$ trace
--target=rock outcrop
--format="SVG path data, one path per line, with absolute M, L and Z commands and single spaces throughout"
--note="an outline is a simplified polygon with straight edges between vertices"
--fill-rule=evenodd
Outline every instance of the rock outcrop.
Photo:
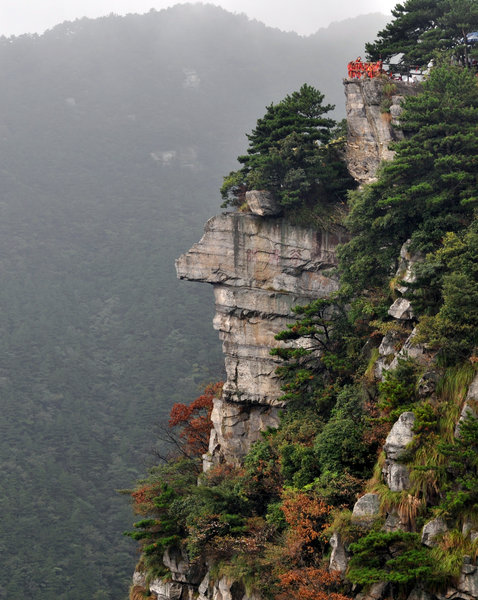
M 390 143 L 402 138 L 403 134 L 397 127 L 401 109 L 400 105 L 405 95 L 415 95 L 420 90 L 420 85 L 396 81 L 378 79 L 348 79 L 344 80 L 346 99 L 346 107 L 348 130 L 348 136 L 346 158 L 350 173 L 359 183 L 368 183 L 375 180 L 378 167 L 382 161 L 393 159 L 394 152 L 389 147 Z
M 281 394 L 279 382 L 275 374 L 278 362 L 270 353 L 270 348 L 278 344 L 273 337 L 293 320 L 291 308 L 296 305 L 306 304 L 317 297 L 327 297 L 337 289 L 337 278 L 331 271 L 336 265 L 336 246 L 345 239 L 341 234 L 294 226 L 280 218 L 263 218 L 257 215 L 238 213 L 225 213 L 208 220 L 203 238 L 175 262 L 179 278 L 213 284 L 216 309 L 214 324 L 223 343 L 227 379 L 224 386 L 222 399 L 216 400 L 212 417 L 214 426 L 210 442 L 210 452 L 205 462 L 206 469 L 211 463 L 223 461 L 237 464 L 266 427 L 277 425 Z
M 414 436 L 413 427 L 415 420 L 415 415 L 411 412 L 403 412 L 393 426 L 385 441 L 384 449 L 386 458 L 383 469 L 384 480 L 391 491 L 397 492 L 408 489 L 410 484 L 408 467 L 400 462 L 406 450 L 408 444 L 412 441 Z

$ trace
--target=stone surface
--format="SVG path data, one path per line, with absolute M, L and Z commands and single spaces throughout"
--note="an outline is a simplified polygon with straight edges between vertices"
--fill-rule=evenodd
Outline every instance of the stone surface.
M 430 521 L 425 524 L 422 530 L 421 543 L 428 547 L 432 547 L 436 545 L 435 538 L 441 534 L 445 533 L 448 529 L 446 524 L 441 518 L 437 518 Z
M 228 577 L 222 577 L 216 581 L 212 581 L 208 575 L 198 588 L 199 593 L 198 600 L 261 600 L 260 596 L 253 593 L 251 594 L 245 591 L 244 585 Z
M 341 536 L 339 532 L 334 532 L 330 540 L 330 545 L 332 548 L 329 564 L 329 571 L 337 571 L 344 575 L 347 568 L 348 563 L 348 559 L 344 543 Z
M 402 359 L 412 358 L 419 364 L 425 366 L 429 366 L 431 362 L 433 355 L 423 344 L 419 344 L 415 342 L 417 332 L 416 328 L 414 328 L 400 350 L 390 364 L 385 368 L 390 369 L 395 369 L 398 365 L 398 360 L 404 358 Z
M 392 304 L 387 313 L 394 318 L 400 320 L 409 320 L 413 319 L 413 310 L 410 301 L 404 298 L 400 297 Z
M 170 582 L 166 582 L 160 579 L 156 579 L 151 582 L 149 586 L 149 590 L 156 595 L 157 600 L 181 600 L 183 593 L 183 585 L 180 583 Z
M 391 532 L 400 530 L 401 531 L 409 531 L 409 523 L 402 520 L 402 519 L 396 510 L 392 512 L 387 514 L 387 517 L 383 529 L 384 531 Z
M 193 563 L 190 562 L 185 554 L 179 550 L 172 548 L 166 550 L 163 556 L 163 564 L 170 570 L 172 579 L 175 582 L 188 583 L 194 585 L 198 585 L 204 576 L 205 568 L 203 564 L 199 562 Z
M 347 239 L 340 234 L 293 226 L 281 218 L 263 218 L 254 215 L 238 213 L 225 213 L 208 220 L 203 238 L 175 262 L 179 278 L 208 283 L 214 286 L 216 313 L 213 324 L 222 340 L 227 378 L 223 390 L 222 402 L 215 405 L 214 424 L 209 454 L 204 466 L 226 460 L 239 461 L 259 435 L 259 429 L 277 425 L 277 411 L 269 408 L 280 406 L 280 383 L 274 374 L 280 361 L 270 355 L 270 348 L 279 344 L 273 337 L 294 319 L 290 308 L 320 297 L 327 297 L 338 288 L 337 278 L 329 272 L 337 263 L 335 252 L 337 245 Z
M 478 375 L 476 375 L 469 388 L 467 394 L 463 408 L 461 412 L 459 420 L 456 426 L 454 434 L 457 439 L 460 434 L 460 425 L 463 420 L 469 415 L 478 418 Z
M 387 590 L 388 586 L 388 582 L 379 582 L 370 586 L 367 593 L 356 596 L 356 600 L 380 600 L 386 597 Z
M 204 470 L 206 471 L 220 460 L 232 464 L 239 464 L 251 445 L 260 438 L 260 432 L 270 427 L 277 427 L 279 423 L 279 411 L 277 407 L 262 405 L 246 405 L 234 402 L 229 402 L 216 398 L 211 416 L 213 427 L 210 438 L 208 454 L 204 455 Z
M 395 279 L 401 281 L 402 283 L 396 285 L 396 289 L 403 294 L 408 290 L 408 286 L 405 284 L 410 284 L 416 282 L 415 265 L 424 259 L 424 255 L 419 252 L 411 252 L 409 247 L 410 245 L 410 240 L 407 240 L 402 246 L 399 257 L 399 263 L 397 271 L 395 275 Z
M 254 215 L 265 216 L 278 216 L 282 211 L 274 196 L 270 191 L 264 190 L 252 190 L 246 192 L 245 197 L 249 209 Z
M 478 570 L 476 565 L 468 564 L 464 564 L 461 575 L 457 585 L 457 589 L 462 593 L 469 594 L 471 597 L 476 598 L 478 597 Z
M 413 440 L 413 426 L 415 419 L 413 412 L 404 412 L 395 423 L 392 428 L 386 439 L 384 447 L 386 458 L 382 471 L 385 482 L 391 491 L 400 491 L 408 489 L 410 484 L 408 468 L 403 464 L 397 462 L 403 456 L 407 445 Z
M 353 177 L 360 183 L 368 183 L 375 180 L 378 167 L 382 161 L 392 159 L 395 153 L 389 149 L 390 143 L 402 138 L 402 134 L 397 125 L 401 109 L 400 105 L 404 96 L 417 94 L 419 86 L 402 82 L 394 82 L 397 91 L 391 98 L 390 114 L 382 112 L 381 104 L 386 97 L 384 90 L 385 81 L 378 79 L 345 79 L 344 83 L 345 87 L 348 134 L 346 154 L 346 159 L 349 170 Z
M 407 599 L 408 600 L 433 600 L 433 596 L 427 592 L 422 589 L 418 588 L 416 588 L 412 590 Z
M 435 393 L 437 384 L 439 380 L 439 374 L 435 371 L 428 371 L 423 374 L 418 383 L 418 393 L 421 398 L 426 398 L 431 396 Z
M 380 500 L 378 494 L 368 493 L 358 499 L 354 506 L 352 514 L 352 520 L 370 520 L 375 518 L 379 516 L 380 510 Z

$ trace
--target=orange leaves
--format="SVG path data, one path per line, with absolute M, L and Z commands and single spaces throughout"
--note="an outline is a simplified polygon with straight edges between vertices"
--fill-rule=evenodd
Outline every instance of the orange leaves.
M 137 514 L 146 515 L 151 513 L 154 509 L 153 499 L 159 495 L 161 491 L 161 486 L 158 482 L 154 484 L 146 485 L 132 492 L 131 494 L 133 501 L 133 509 Z
M 288 542 L 289 554 L 296 560 L 306 559 L 306 555 L 311 554 L 317 551 L 317 546 L 321 547 L 325 545 L 326 541 L 324 530 L 328 524 L 330 512 L 333 508 L 326 504 L 322 498 L 303 492 L 298 492 L 286 497 L 281 507 L 289 527 Z
M 330 572 L 325 569 L 310 567 L 304 567 L 291 570 L 279 575 L 279 579 L 281 587 L 281 592 L 276 596 L 276 600 L 350 600 L 347 596 L 331 591 L 340 584 L 340 576 L 338 572 Z
M 188 405 L 181 403 L 177 403 L 172 407 L 170 415 L 169 424 L 170 428 L 180 427 L 179 437 L 183 447 L 184 453 L 191 457 L 200 456 L 206 452 L 208 448 L 209 437 L 212 426 L 211 419 L 210 419 L 213 406 L 213 401 L 214 397 L 218 397 L 222 390 L 223 382 L 219 382 L 214 384 L 210 384 L 205 388 L 204 393 Z

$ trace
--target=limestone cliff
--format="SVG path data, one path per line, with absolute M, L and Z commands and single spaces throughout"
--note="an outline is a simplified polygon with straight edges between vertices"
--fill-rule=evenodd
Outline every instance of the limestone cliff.
M 268 352 L 276 343 L 274 336 L 293 320 L 291 308 L 331 294 L 338 287 L 336 251 L 337 245 L 346 239 L 346 232 L 329 232 L 294 226 L 268 210 L 260 214 L 242 213 L 225 213 L 209 219 L 202 239 L 176 261 L 177 275 L 183 279 L 212 284 L 214 291 L 216 312 L 214 324 L 223 343 L 227 379 L 220 399 L 216 400 L 212 415 L 213 426 L 208 454 L 204 458 L 204 470 L 218 463 L 240 464 L 251 445 L 268 426 L 277 426 L 281 400 L 280 384 L 275 374 L 278 363 Z M 417 85 L 377 80 L 345 80 L 348 133 L 346 156 L 349 170 L 359 183 L 373 182 L 381 161 L 391 159 L 394 154 L 388 145 L 402 136 L 397 127 L 403 96 L 417 93 Z M 171 573 L 171 581 L 155 580 L 148 586 L 157 598 L 185 600 L 193 597 L 202 600 L 261 600 L 256 594 L 247 592 L 241 582 L 225 576 L 213 579 L 206 563 L 190 565 L 187 558 L 179 551 L 178 556 L 165 555 L 163 561 Z M 428 366 L 432 358 L 424 347 L 414 343 L 414 318 L 409 301 L 400 296 L 390 308 L 389 315 L 398 321 L 405 339 L 398 339 L 393 329 L 383 338 L 375 368 L 376 379 L 380 381 L 384 372 L 395 366 L 400 356 L 414 356 L 420 364 Z M 381 482 L 392 492 L 406 494 L 410 485 L 410 473 L 402 459 L 413 436 L 414 413 L 405 411 L 393 426 L 384 445 Z M 384 519 L 383 531 L 410 530 L 410 524 L 396 508 L 383 510 L 378 493 L 366 493 L 356 502 L 350 521 L 366 528 L 379 517 Z M 443 600 L 449 598 L 472 600 L 478 597 L 478 568 L 470 560 L 464 562 L 459 579 L 445 595 L 429 593 L 418 586 L 409 595 L 408 600 Z M 397 292 L 403 293 L 414 278 L 413 266 L 421 256 L 411 256 L 406 243 L 400 255 Z M 345 573 L 349 562 L 348 547 L 337 531 L 331 541 L 330 569 Z M 380 600 L 394 596 L 387 583 L 377 582 L 355 600 Z M 434 537 L 445 531 L 446 524 L 435 519 L 424 524 L 421 543 L 432 546 Z M 432 369 L 423 375 L 419 395 L 433 400 L 437 374 Z M 462 414 L 476 406 L 478 375 L 466 399 Z M 140 591 L 146 587 L 144 575 L 137 573 L 135 583 Z M 470 530 L 476 536 L 475 525 L 465 524 Z
M 396 81 L 391 81 L 379 79 L 345 79 L 346 110 L 348 131 L 346 158 L 349 171 L 354 178 L 360 183 L 368 183 L 375 180 L 377 170 L 381 162 L 393 158 L 393 152 L 390 148 L 390 143 L 400 139 L 404 136 L 398 127 L 402 101 L 405 96 L 414 95 L 419 91 L 419 85 Z
M 337 278 L 331 271 L 336 265 L 335 248 L 344 239 L 340 234 L 294 226 L 281 218 L 263 218 L 254 214 L 226 213 L 212 218 L 207 224 L 203 238 L 186 253 L 177 260 L 176 267 L 179 278 L 213 284 L 216 309 L 214 326 L 218 331 L 223 344 L 227 377 L 222 398 L 216 401 L 212 417 L 214 428 L 211 436 L 209 453 L 205 461 L 205 469 L 213 462 L 238 463 L 261 432 L 268 426 L 277 426 L 281 391 L 275 372 L 278 363 L 270 354 L 270 348 L 277 344 L 273 337 L 292 321 L 291 308 L 296 305 L 305 304 L 318 297 L 326 297 L 337 288 Z

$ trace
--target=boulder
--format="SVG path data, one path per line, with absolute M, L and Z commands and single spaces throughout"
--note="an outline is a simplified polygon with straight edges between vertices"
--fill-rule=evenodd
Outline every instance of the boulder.
M 424 255 L 420 252 L 410 252 L 410 245 L 411 241 L 409 238 L 402 246 L 399 257 L 399 263 L 397 271 L 394 278 L 402 282 L 394 287 L 403 294 L 408 290 L 408 286 L 405 284 L 410 284 L 416 282 L 415 266 L 417 263 L 423 261 Z
M 409 527 L 408 523 L 404 522 L 401 518 L 397 511 L 392 512 L 388 513 L 383 529 L 384 531 L 391 532 L 400 530 L 401 531 L 408 531 Z
M 404 453 L 407 446 L 412 440 L 414 436 L 413 429 L 415 418 L 414 412 L 403 412 L 400 416 L 391 429 L 385 441 L 384 450 L 388 459 L 395 460 L 401 457 Z
M 188 583 L 186 584 L 196 585 L 200 583 L 204 576 L 205 569 L 204 565 L 200 562 L 191 563 L 188 558 L 187 555 L 180 550 L 172 548 L 168 548 L 163 555 L 163 564 L 170 570 L 172 579 L 175 582 Z
M 402 320 L 406 321 L 414 319 L 413 310 L 410 301 L 405 298 L 401 297 L 394 302 L 388 310 L 388 314 L 394 318 L 398 320 Z
M 418 393 L 421 398 L 424 398 L 432 396 L 435 393 L 437 384 L 439 379 L 439 374 L 434 371 L 428 371 L 423 374 L 418 383 Z
M 440 518 L 437 518 L 430 521 L 425 524 L 422 530 L 421 543 L 428 547 L 432 547 L 436 545 L 435 538 L 440 535 L 444 533 L 448 530 L 446 523 Z
M 369 521 L 374 519 L 380 515 L 380 500 L 378 494 L 372 493 L 368 493 L 358 499 L 354 506 L 352 514 L 352 519 L 355 521 Z
M 253 214 L 264 217 L 267 216 L 278 216 L 282 211 L 272 192 L 265 190 L 252 190 L 246 192 L 245 198 L 249 209 Z
M 409 595 L 407 599 L 408 600 L 433 600 L 434 596 L 420 588 L 414 588 Z
M 157 600 L 181 600 L 183 593 L 183 586 L 181 583 L 169 582 L 164 581 L 161 579 L 155 579 L 149 584 L 149 589 L 152 593 L 156 594 Z
M 461 574 L 457 585 L 457 589 L 462 593 L 469 594 L 471 597 L 476 598 L 478 597 L 478 570 L 477 566 L 472 564 L 470 557 L 465 557 L 464 563 L 463 565 Z
M 427 365 L 431 362 L 432 355 L 423 344 L 416 343 L 417 329 L 414 328 L 398 353 L 387 368 L 392 370 L 398 367 L 398 359 L 405 359 L 409 358 L 413 359 L 418 363 L 422 365 Z

